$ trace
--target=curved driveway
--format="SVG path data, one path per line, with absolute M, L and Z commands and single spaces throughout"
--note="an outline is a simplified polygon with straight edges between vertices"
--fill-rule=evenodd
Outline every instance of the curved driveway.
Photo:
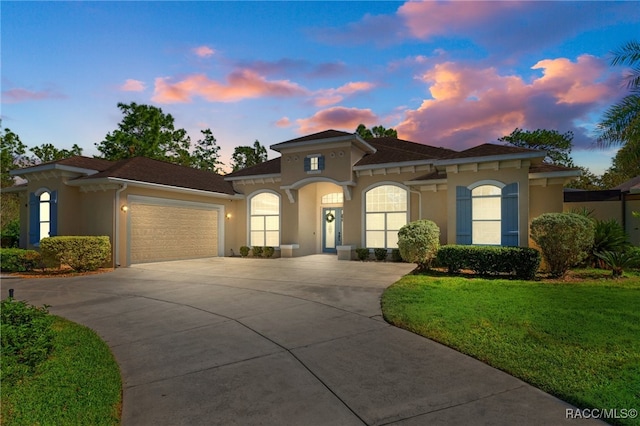
M 15 288 L 15 298 L 38 305 L 49 304 L 51 312 L 93 328 L 109 344 L 121 368 L 124 386 L 123 425 L 382 425 L 475 424 L 508 425 L 576 423 L 566 419 L 567 404 L 504 373 L 432 341 L 386 324 L 381 317 L 379 301 L 382 290 L 413 268 L 408 264 L 337 261 L 334 256 L 319 255 L 290 259 L 260 259 L 218 258 L 139 265 L 105 274 L 73 278 L 3 280 L 3 298 L 8 288 Z

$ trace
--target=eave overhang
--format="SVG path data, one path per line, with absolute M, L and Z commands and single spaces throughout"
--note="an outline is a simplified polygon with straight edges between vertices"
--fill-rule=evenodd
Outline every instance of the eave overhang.
M 282 153 L 282 150 L 312 146 L 320 144 L 339 143 L 352 143 L 362 150 L 363 152 L 371 154 L 377 152 L 377 149 L 368 143 L 357 134 L 348 135 L 328 138 L 306 140 L 302 141 L 283 142 L 270 146 L 270 149 Z

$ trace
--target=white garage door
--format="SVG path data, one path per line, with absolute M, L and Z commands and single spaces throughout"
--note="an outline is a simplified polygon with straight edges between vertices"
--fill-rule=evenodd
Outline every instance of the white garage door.
M 218 228 L 219 210 L 210 206 L 193 203 L 188 204 L 132 201 L 130 205 L 129 215 L 130 225 L 130 263 L 139 263 L 218 256 L 219 236 Z

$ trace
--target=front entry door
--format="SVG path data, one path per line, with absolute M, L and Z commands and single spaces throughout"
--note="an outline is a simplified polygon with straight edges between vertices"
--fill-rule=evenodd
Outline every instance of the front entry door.
M 322 215 L 323 227 L 322 237 L 323 235 L 323 252 L 328 253 L 337 253 L 337 246 L 342 245 L 342 236 L 343 232 L 342 223 L 342 208 L 323 208 Z

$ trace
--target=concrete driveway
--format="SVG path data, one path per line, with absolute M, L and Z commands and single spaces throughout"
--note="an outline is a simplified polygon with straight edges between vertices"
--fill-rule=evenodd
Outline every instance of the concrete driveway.
M 512 424 L 528 425 L 576 423 L 565 418 L 569 405 L 498 370 L 427 339 L 386 324 L 381 317 L 379 299 L 383 290 L 413 268 L 406 264 L 338 261 L 332 256 L 319 255 L 292 259 L 264 259 L 219 258 L 139 265 L 105 274 L 65 279 L 3 279 L 2 298 L 10 287 L 15 289 L 15 298 L 38 305 L 49 304 L 51 312 L 93 328 L 109 344 L 120 366 L 124 384 L 123 425 L 340 425 Z

